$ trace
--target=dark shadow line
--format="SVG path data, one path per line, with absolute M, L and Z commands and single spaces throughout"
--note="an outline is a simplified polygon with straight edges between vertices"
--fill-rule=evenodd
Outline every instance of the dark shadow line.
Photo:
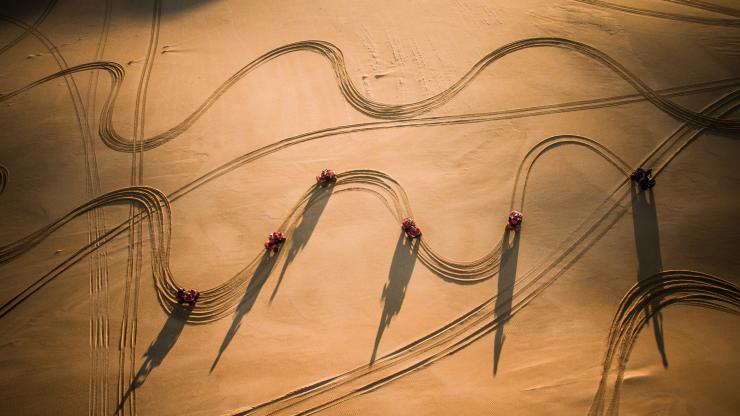
M 223 354 L 240 328 L 243 317 L 252 309 L 261 290 L 270 274 L 278 256 L 266 251 L 263 255 L 248 284 L 244 294 L 237 307 L 232 323 L 223 340 L 216 357 L 209 370 L 209 374 L 213 372 Z
M 278 291 L 288 267 L 307 244 L 326 206 L 331 195 L 332 186 L 324 188 L 318 186 L 312 193 L 305 205 L 300 216 L 300 223 L 294 229 L 287 232 L 289 237 L 286 258 L 282 266 L 277 282 L 269 300 L 270 304 L 273 301 Z
M 498 365 L 500 359 L 505 338 L 504 331 L 504 327 L 506 323 L 511 317 L 514 286 L 516 277 L 520 239 L 520 232 L 514 232 L 513 242 L 509 245 L 512 231 L 506 229 L 502 238 L 501 259 L 498 281 L 498 290 L 494 312 L 497 323 L 495 332 L 493 366 L 493 372 L 494 378 L 497 373 Z
M 169 316 L 159 333 L 143 355 L 145 358 L 130 385 L 122 397 L 120 402 L 113 413 L 114 416 L 122 412 L 124 405 L 135 389 L 142 386 L 152 371 L 161 364 L 176 342 L 185 326 L 190 313 L 190 309 L 182 307 L 176 307 Z
M 633 182 L 631 188 L 634 236 L 638 260 L 638 269 L 637 278 L 638 284 L 649 277 L 663 270 L 660 248 L 660 236 L 658 226 L 655 195 L 651 189 L 642 192 Z M 664 368 L 668 368 L 668 363 L 663 334 L 662 316 L 658 309 L 661 300 L 657 298 L 651 301 L 645 313 L 652 315 L 651 319 L 654 335 Z
M 397 244 L 389 272 L 388 281 L 384 286 L 381 298 L 384 302 L 384 306 L 378 328 L 370 360 L 370 364 L 374 363 L 377 355 L 378 348 L 384 332 L 386 328 L 390 326 L 391 321 L 400 311 L 406 292 L 417 258 L 420 245 L 418 239 L 411 240 L 407 239 L 404 232 L 401 231 Z

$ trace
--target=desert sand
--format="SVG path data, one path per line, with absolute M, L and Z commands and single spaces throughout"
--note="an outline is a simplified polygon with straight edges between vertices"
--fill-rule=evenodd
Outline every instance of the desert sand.
M 2 2 L 0 15 L 0 415 L 350 415 L 737 415 L 740 411 L 740 168 L 740 119 L 740 4 L 730 0 L 597 0 L 448 1 L 37 0 Z M 652 168 L 656 186 L 644 191 L 629 179 L 637 167 Z M 201 291 L 194 307 L 179 305 L 175 294 L 180 287 Z M 277 252 L 264 250 L 266 235 L 281 230 L 288 237 Z M 399 226 L 404 217 L 413 218 L 424 234 L 408 239 Z M 520 232 L 504 229 L 510 209 L 525 214 Z M 337 182 L 321 187 L 314 179 L 326 167 L 336 171 Z

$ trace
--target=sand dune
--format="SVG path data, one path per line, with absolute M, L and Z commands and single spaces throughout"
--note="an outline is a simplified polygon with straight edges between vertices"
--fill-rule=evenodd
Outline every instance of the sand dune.
M 495 3 L 472 1 L 409 4 L 345 3 L 271 5 L 229 1 L 50 2 L 0 8 L 0 59 L 6 64 L 0 75 L 0 219 L 1 334 L 4 414 L 491 414 L 735 414 L 740 404 L 732 395 L 738 361 L 730 352 L 737 345 L 738 267 L 737 116 L 740 76 L 733 47 L 740 11 L 731 5 L 689 0 Z M 717 354 L 696 353 L 695 319 L 675 304 L 701 308 L 703 313 L 724 312 L 702 321 L 703 346 Z M 628 177 L 638 167 L 651 168 L 658 186 L 642 191 Z M 275 229 L 289 237 L 277 253 L 262 249 L 260 236 Z M 503 231 L 507 210 L 526 212 L 522 232 Z M 201 295 L 194 307 L 180 306 L 176 294 L 179 287 L 196 287 Z M 397 225 L 409 216 L 425 231 L 420 239 L 407 239 Z M 336 183 L 324 188 L 311 175 L 329 165 L 337 169 Z M 720 362 L 716 379 L 697 376 Z

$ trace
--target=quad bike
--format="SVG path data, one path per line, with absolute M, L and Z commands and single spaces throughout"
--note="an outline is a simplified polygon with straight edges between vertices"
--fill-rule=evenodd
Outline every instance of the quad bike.
M 415 223 L 413 219 L 409 218 L 406 218 L 402 221 L 401 226 L 406 235 L 410 239 L 421 237 L 422 233 L 419 227 Z
M 506 229 L 516 231 L 520 231 L 521 226 L 523 219 L 523 213 L 514 210 L 509 213 L 508 220 L 506 225 Z
M 279 249 L 286 240 L 285 234 L 279 231 L 276 231 L 268 235 L 268 238 L 264 245 L 266 250 L 271 250 L 274 252 L 278 252 Z
M 316 180 L 319 185 L 323 187 L 335 183 L 337 179 L 335 172 L 331 169 L 324 169 L 319 176 L 316 177 Z
M 199 297 L 200 293 L 193 289 L 188 290 L 181 288 L 177 290 L 176 297 L 179 305 L 187 304 L 191 307 L 194 307 Z
M 647 190 L 654 187 L 656 182 L 654 178 L 652 178 L 652 169 L 645 170 L 641 168 L 638 168 L 631 174 L 630 179 L 638 184 L 642 190 Z

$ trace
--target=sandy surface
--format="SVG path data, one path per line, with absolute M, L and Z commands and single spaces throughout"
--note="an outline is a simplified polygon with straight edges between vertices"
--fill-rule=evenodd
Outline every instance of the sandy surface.
M 740 411 L 740 319 L 740 181 L 737 106 L 740 83 L 740 7 L 732 0 L 692 1 L 323 1 L 259 2 L 228 0 L 150 1 L 38 1 L 0 5 L 0 364 L 0 414 L 7 415 L 191 415 L 261 414 L 466 415 L 511 414 L 538 415 L 737 415 Z M 630 185 L 627 174 L 642 164 L 656 169 L 657 187 L 644 193 Z M 200 302 L 191 312 L 174 304 L 177 286 L 203 290 Z M 265 235 L 281 228 L 289 237 L 277 256 L 263 253 Z M 424 232 L 421 240 L 408 241 L 398 227 L 402 216 L 413 216 Z M 522 209 L 526 218 L 520 233 L 504 233 L 504 221 L 511 208 Z M 334 187 L 317 188 L 313 177 L 329 166 L 340 175 Z

